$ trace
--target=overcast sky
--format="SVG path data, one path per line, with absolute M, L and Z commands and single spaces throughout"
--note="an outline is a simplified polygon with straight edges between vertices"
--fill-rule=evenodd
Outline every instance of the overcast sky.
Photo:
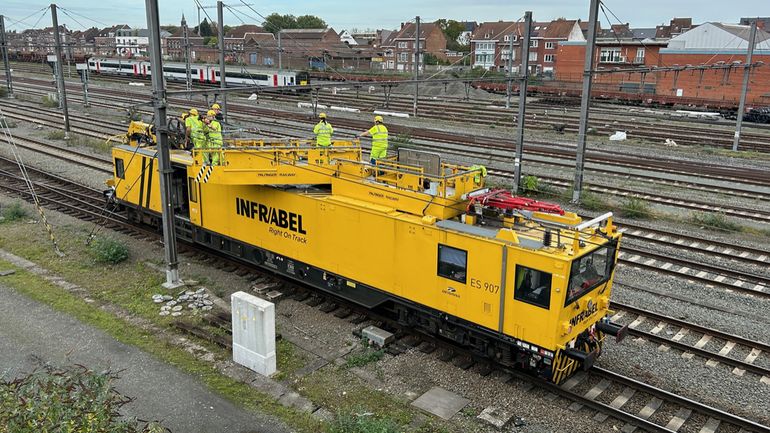
M 261 23 L 262 19 L 258 14 L 265 16 L 273 12 L 297 15 L 318 15 L 337 31 L 353 28 L 395 28 L 419 15 L 425 23 L 441 18 L 475 21 L 516 20 L 523 16 L 524 10 L 532 10 L 535 21 L 546 21 L 559 17 L 587 19 L 589 0 L 502 1 L 494 0 L 425 0 L 417 2 L 404 0 L 356 1 L 310 1 L 306 0 L 282 1 L 271 0 L 265 1 L 243 0 L 255 10 L 248 8 L 239 0 L 228 0 L 225 4 L 241 5 L 232 11 L 225 9 L 225 24 Z M 614 0 L 602 0 L 611 23 L 630 22 L 633 27 L 650 27 L 667 22 L 673 17 L 692 17 L 695 23 L 710 21 L 737 22 L 741 16 L 770 16 L 770 2 L 766 0 L 740 0 L 729 2 L 713 0 L 646 0 L 642 1 Z M 146 27 L 145 2 L 140 0 L 62 0 L 58 5 L 68 11 L 72 17 L 60 12 L 58 20 L 73 29 L 110 24 L 126 23 L 135 28 Z M 0 6 L 0 14 L 6 15 L 6 27 L 10 30 L 19 30 L 30 27 L 38 21 L 46 4 L 19 0 L 3 0 Z M 198 18 L 194 0 L 160 0 L 161 24 L 178 24 L 183 12 L 192 26 Z M 50 12 L 41 18 L 37 26 L 50 25 Z M 214 0 L 198 0 L 205 6 L 216 6 Z M 216 8 L 204 9 L 216 20 Z M 600 19 L 605 27 L 609 22 L 600 11 Z M 24 23 L 9 24 L 24 18 Z

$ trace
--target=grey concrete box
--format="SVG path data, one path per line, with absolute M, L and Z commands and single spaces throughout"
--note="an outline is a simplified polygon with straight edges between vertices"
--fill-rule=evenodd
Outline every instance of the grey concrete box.
M 477 417 L 477 418 L 486 422 L 498 429 L 502 429 L 509 423 L 513 416 L 512 414 L 507 411 L 497 407 L 489 406 L 482 411 Z
M 275 307 L 272 303 L 244 292 L 237 292 L 231 295 L 232 317 L 233 361 L 263 375 L 268 376 L 276 372 Z
M 373 326 L 368 326 L 362 330 L 363 337 L 370 341 L 374 344 L 380 347 L 383 347 L 388 344 L 394 340 L 394 335 L 391 333 L 377 327 Z
M 434 387 L 416 399 L 410 404 L 429 413 L 448 420 L 468 404 L 469 400 L 454 393 L 439 387 Z

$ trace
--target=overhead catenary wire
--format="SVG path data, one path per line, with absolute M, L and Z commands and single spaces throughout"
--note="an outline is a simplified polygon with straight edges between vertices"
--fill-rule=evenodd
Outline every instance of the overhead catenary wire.
M 10 18 L 12 17 L 6 17 L 12 20 L 10 24 L 6 24 L 6 28 L 8 28 L 17 24 L 22 23 L 29 26 L 29 23 L 26 22 L 26 20 L 39 13 L 43 11 L 47 11 L 48 10 L 48 6 L 46 6 L 42 8 L 21 19 L 17 20 L 14 20 Z M 34 28 L 36 25 L 32 26 L 30 26 Z
M 88 27 L 83 24 L 71 15 L 69 14 L 67 10 L 63 8 L 59 8 L 59 10 L 69 17 L 71 19 L 76 23 L 82 27 L 82 28 L 87 29 Z
M 111 27 L 110 25 L 82 14 L 78 13 L 75 11 L 71 9 L 65 9 L 60 7 L 59 9 L 64 10 L 65 10 L 80 17 L 105 27 Z M 86 25 L 82 27 L 86 28 Z

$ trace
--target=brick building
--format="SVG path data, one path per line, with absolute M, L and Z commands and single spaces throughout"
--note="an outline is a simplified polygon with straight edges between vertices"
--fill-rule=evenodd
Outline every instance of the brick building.
M 693 25 L 690 18 L 675 18 L 667 25 L 658 26 L 654 29 L 630 29 L 627 24 L 615 26 L 598 34 L 594 62 L 597 70 L 667 67 L 691 65 L 711 65 L 740 62 L 745 60 L 748 45 L 749 25 L 714 23 Z M 677 72 L 595 74 L 594 81 L 594 91 L 641 93 L 680 97 L 692 103 L 707 102 L 729 105 L 739 101 L 743 78 L 742 69 L 687 71 Z M 764 65 L 753 70 L 747 99 L 755 104 L 770 105 L 770 90 L 765 83 L 770 83 L 770 39 L 770 33 L 758 29 L 754 57 L 754 61 L 763 61 Z M 584 66 L 585 42 L 565 42 L 558 45 L 556 79 L 566 88 L 581 81 Z
M 506 69 L 511 46 L 513 46 L 513 57 L 512 64 L 516 72 L 521 64 L 521 52 L 520 41 L 525 30 L 523 23 L 499 21 L 481 23 L 471 37 L 471 54 L 473 61 L 473 66 L 491 70 L 502 70 Z M 551 75 L 555 72 L 558 43 L 566 41 L 585 41 L 579 20 L 568 20 L 561 19 L 548 22 L 533 22 L 530 37 L 530 47 L 528 51 L 530 74 L 540 74 Z
M 627 24 L 618 24 L 606 29 L 598 30 L 596 39 L 595 68 L 599 70 L 648 66 L 659 66 L 660 59 L 659 50 L 667 46 L 668 42 L 667 32 L 658 28 L 643 28 L 633 29 Z M 576 82 L 581 81 L 584 67 L 586 41 L 565 41 L 560 43 L 557 48 L 558 68 L 555 78 L 560 81 Z M 628 77 L 622 74 L 599 74 L 594 78 L 594 83 L 612 84 L 629 91 L 638 91 L 641 85 L 641 77 L 637 76 Z M 645 78 L 644 85 L 645 92 L 654 93 L 656 76 L 651 74 Z
M 416 57 L 415 43 L 416 23 L 402 24 L 401 28 L 392 34 L 382 44 L 383 59 L 382 66 L 384 70 L 407 71 L 413 71 Z M 446 60 L 447 40 L 442 30 L 434 23 L 421 23 L 419 36 L 421 56 L 420 65 L 424 65 L 424 54 L 430 54 L 441 60 Z
M 727 24 L 710 22 L 702 24 L 671 39 L 667 47 L 660 50 L 660 66 L 698 65 L 705 64 L 733 63 L 745 61 L 748 45 L 749 25 Z M 726 103 L 733 102 L 737 103 L 740 97 L 743 79 L 742 68 L 728 73 L 724 71 L 714 71 L 671 73 L 658 77 L 657 94 L 718 101 Z M 753 70 L 750 79 L 747 100 L 754 104 L 770 105 L 770 33 L 758 29 L 753 62 L 763 61 L 764 65 Z

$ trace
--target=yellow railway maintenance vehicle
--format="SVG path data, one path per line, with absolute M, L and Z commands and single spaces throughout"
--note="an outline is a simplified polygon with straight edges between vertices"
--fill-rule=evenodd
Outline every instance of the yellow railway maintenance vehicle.
M 317 147 L 304 140 L 229 140 L 220 150 L 171 151 L 176 230 L 181 239 L 210 248 L 385 314 L 407 326 L 453 342 L 504 365 L 524 368 L 558 384 L 577 370 L 591 368 L 607 334 L 622 339 L 626 330 L 608 320 L 608 308 L 620 237 L 609 214 L 587 221 L 549 204 L 510 196 L 507 192 L 484 188 L 483 168 L 454 165 L 442 162 L 439 155 L 401 149 L 397 158 L 377 161 L 376 167 L 363 160 L 359 141 L 334 141 L 330 147 Z M 108 180 L 108 196 L 138 221 L 160 226 L 161 204 L 156 148 L 127 145 L 113 147 L 114 178 Z M 203 165 L 205 152 L 218 152 L 220 165 Z

